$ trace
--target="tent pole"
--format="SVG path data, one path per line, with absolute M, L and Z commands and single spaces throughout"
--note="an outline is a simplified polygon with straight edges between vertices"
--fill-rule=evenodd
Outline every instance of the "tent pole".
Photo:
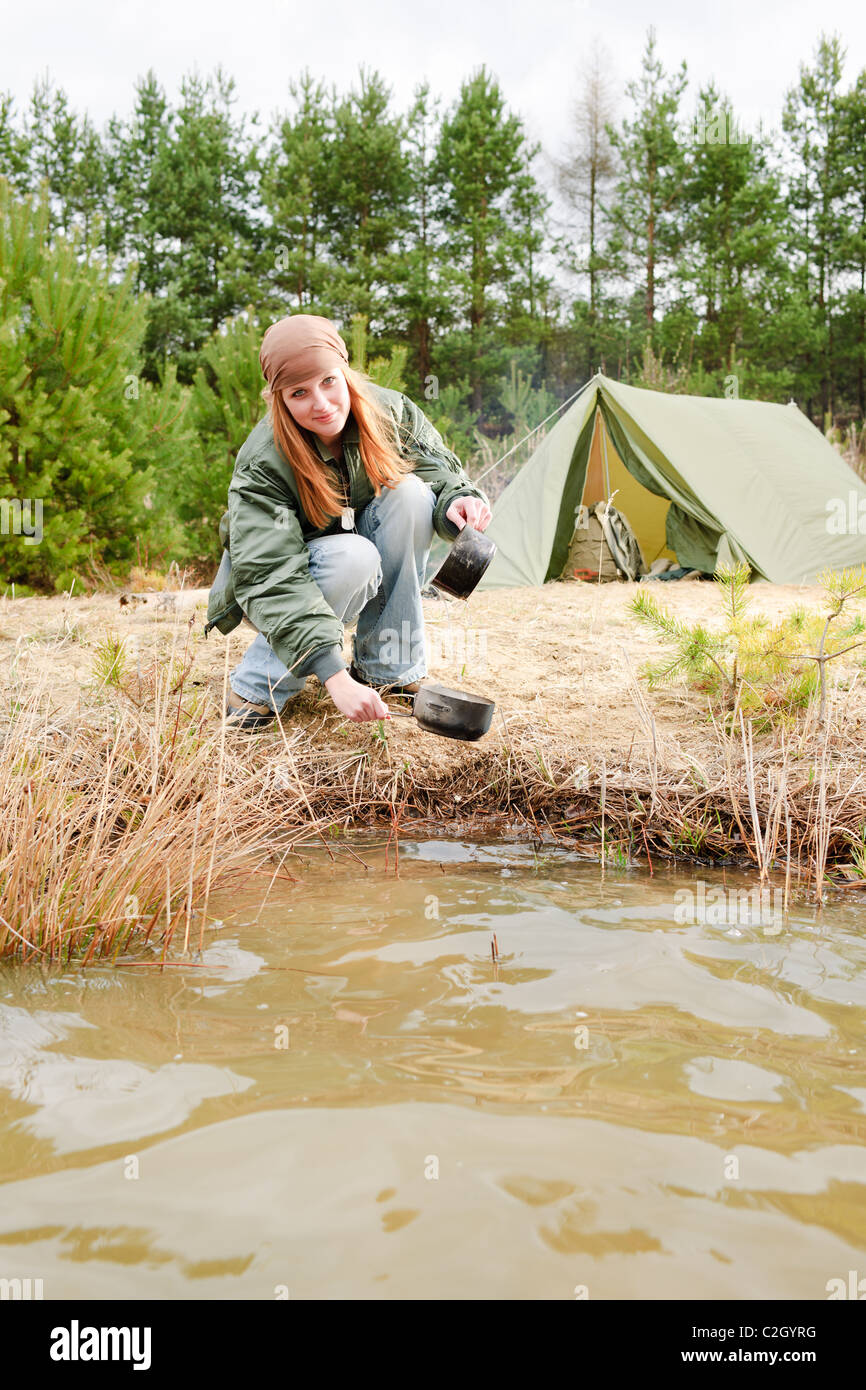
M 605 495 L 609 499 L 611 494 L 610 487 L 609 465 L 608 461 L 607 448 L 606 431 L 603 418 L 599 410 L 598 416 L 601 435 L 605 482 Z

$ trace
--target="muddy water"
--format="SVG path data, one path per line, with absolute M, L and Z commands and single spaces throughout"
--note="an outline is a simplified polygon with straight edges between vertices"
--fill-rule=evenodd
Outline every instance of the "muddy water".
M 44 1298 L 683 1298 L 826 1298 L 828 1280 L 866 1277 L 866 906 L 791 907 L 786 921 L 735 898 L 751 881 L 727 874 L 722 908 L 718 872 L 605 870 L 566 851 L 439 840 L 400 844 L 399 876 L 379 845 L 354 840 L 366 869 L 344 848 L 307 854 L 261 905 L 266 879 L 212 906 L 220 920 L 198 965 L 0 970 L 0 1277 L 41 1279 Z

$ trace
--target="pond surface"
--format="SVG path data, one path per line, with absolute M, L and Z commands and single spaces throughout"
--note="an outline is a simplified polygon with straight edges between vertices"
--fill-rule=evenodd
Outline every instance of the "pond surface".
M 610 870 L 569 851 L 515 844 L 401 840 L 398 873 L 382 842 L 357 838 L 288 862 L 296 883 L 259 878 L 210 906 L 223 925 L 208 933 L 202 964 L 98 966 L 75 970 L 0 967 L 0 1277 L 42 1279 L 43 1297 L 188 1299 L 363 1298 L 827 1298 L 828 1280 L 866 1277 L 866 902 L 790 907 L 784 920 L 743 907 L 750 879 L 713 870 Z

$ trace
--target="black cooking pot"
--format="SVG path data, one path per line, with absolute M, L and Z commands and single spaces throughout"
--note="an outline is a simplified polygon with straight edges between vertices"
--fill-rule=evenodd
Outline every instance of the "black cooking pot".
M 456 690 L 431 682 L 422 686 L 413 698 L 413 707 L 411 711 L 390 707 L 390 713 L 406 717 L 414 717 L 422 728 L 440 736 L 467 741 L 477 741 L 489 730 L 495 708 L 495 703 L 468 692 Z
M 445 560 L 431 580 L 432 584 L 455 597 L 465 600 L 476 587 L 496 552 L 495 542 L 466 523 L 455 540 Z

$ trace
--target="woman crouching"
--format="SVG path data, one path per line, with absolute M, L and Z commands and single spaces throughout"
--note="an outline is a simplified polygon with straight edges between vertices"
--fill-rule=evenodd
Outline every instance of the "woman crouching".
M 303 687 L 310 673 L 323 683 L 338 710 L 349 720 L 364 721 L 388 717 L 380 692 L 413 696 L 426 674 L 421 592 L 433 532 L 452 542 L 466 523 L 484 531 L 491 518 L 488 499 L 470 480 L 425 414 L 403 393 L 379 386 L 349 366 L 346 346 L 332 322 L 319 316 L 296 314 L 269 326 L 259 351 L 268 411 L 238 451 L 220 530 L 225 552 L 209 597 L 207 633 L 214 626 L 226 634 L 245 618 L 259 632 L 230 677 L 226 722 L 246 729 L 266 725 Z M 343 624 L 357 623 L 350 668 L 342 658 Z

